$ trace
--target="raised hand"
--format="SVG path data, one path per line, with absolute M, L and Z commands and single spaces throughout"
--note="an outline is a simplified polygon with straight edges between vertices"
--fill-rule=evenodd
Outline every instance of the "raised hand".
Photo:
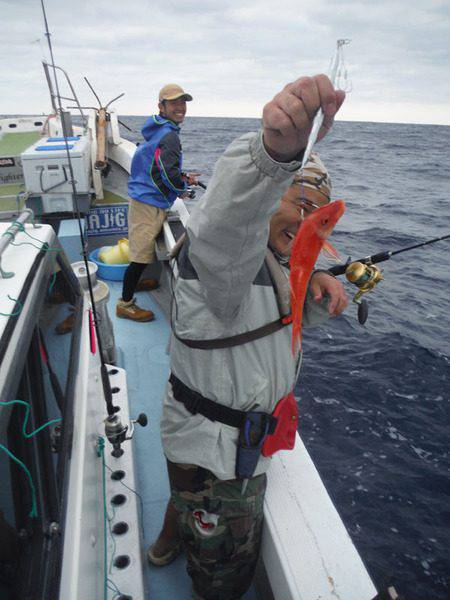
M 316 112 L 321 106 L 324 113 L 324 120 L 317 140 L 322 139 L 333 124 L 335 114 L 341 106 L 345 98 L 345 91 L 335 90 L 327 75 L 318 75 L 311 77 L 302 77 L 294 82 L 289 84 L 264 107 L 263 114 L 263 137 L 266 150 L 276 161 L 287 162 L 295 158 L 306 146 L 308 138 Z

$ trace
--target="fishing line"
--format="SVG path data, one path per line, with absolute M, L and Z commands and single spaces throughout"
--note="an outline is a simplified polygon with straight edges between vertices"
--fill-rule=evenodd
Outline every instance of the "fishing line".
M 108 416 L 113 416 L 120 408 L 113 405 L 111 387 L 104 358 L 103 345 L 100 332 L 89 267 L 87 253 L 87 240 L 85 238 L 81 222 L 81 214 L 79 208 L 72 161 L 70 154 L 66 124 L 63 116 L 63 110 L 53 51 L 45 8 L 44 0 L 41 0 L 41 4 L 45 26 L 45 34 L 47 38 L 56 90 L 59 112 L 70 176 L 70 182 L 72 189 L 72 197 L 77 217 L 80 241 L 81 241 L 83 259 L 85 264 L 90 302 L 91 303 L 95 330 L 99 348 L 99 354 L 101 365 L 101 376 L 104 395 Z
M 139 498 L 141 515 L 141 531 L 143 540 L 145 539 L 144 518 L 144 509 L 142 496 L 135 490 L 127 485 L 121 480 L 119 480 L 119 483 L 133 493 Z M 114 473 L 114 470 L 112 469 L 107 465 L 105 465 L 108 470 L 112 473 Z

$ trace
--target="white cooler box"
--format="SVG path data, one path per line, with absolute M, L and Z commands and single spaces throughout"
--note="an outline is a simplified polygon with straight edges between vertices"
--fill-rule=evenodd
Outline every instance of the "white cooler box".
M 72 186 L 70 182 L 70 173 L 65 140 L 61 137 L 47 137 L 41 139 L 26 150 L 21 156 L 26 189 L 32 196 L 39 196 L 41 200 L 43 213 L 71 212 L 75 210 L 72 199 Z M 90 142 L 87 137 L 76 136 L 67 138 L 69 150 L 75 181 L 77 196 L 85 196 L 91 192 L 91 169 Z

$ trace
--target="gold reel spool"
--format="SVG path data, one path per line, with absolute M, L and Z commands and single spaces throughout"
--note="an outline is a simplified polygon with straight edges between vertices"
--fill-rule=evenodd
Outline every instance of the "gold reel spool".
M 377 266 L 360 262 L 353 262 L 348 265 L 345 272 L 346 277 L 349 282 L 357 286 L 359 290 L 353 298 L 353 302 L 358 304 L 358 319 L 360 324 L 364 324 L 368 316 L 368 305 L 366 300 L 361 300 L 363 294 L 370 292 L 383 278 L 381 271 Z

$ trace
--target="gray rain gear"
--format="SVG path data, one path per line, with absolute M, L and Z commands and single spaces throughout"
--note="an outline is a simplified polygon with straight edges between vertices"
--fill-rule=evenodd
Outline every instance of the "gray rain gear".
M 243 135 L 231 144 L 217 163 L 207 191 L 193 210 L 187 226 L 187 242 L 183 245 L 178 258 L 179 273 L 175 283 L 172 321 L 178 337 L 192 339 L 224 338 L 255 329 L 278 318 L 280 314 L 269 271 L 264 261 L 267 250 L 270 217 L 278 207 L 282 196 L 291 183 L 301 162 L 277 163 L 264 150 L 261 132 Z M 279 399 L 291 392 L 295 383 L 298 360 L 291 352 L 291 325 L 265 337 L 236 347 L 208 350 L 189 348 L 172 335 L 171 370 L 183 383 L 203 396 L 222 404 L 240 410 L 257 410 L 271 413 Z M 199 414 L 193 415 L 173 397 L 168 383 L 161 426 L 164 451 L 169 461 L 201 466 L 211 471 L 220 479 L 234 479 L 238 429 L 210 420 Z M 325 321 L 328 317 L 326 302 L 319 304 L 307 298 L 304 310 L 304 326 L 314 325 Z M 261 457 L 254 475 L 266 472 L 271 459 Z

